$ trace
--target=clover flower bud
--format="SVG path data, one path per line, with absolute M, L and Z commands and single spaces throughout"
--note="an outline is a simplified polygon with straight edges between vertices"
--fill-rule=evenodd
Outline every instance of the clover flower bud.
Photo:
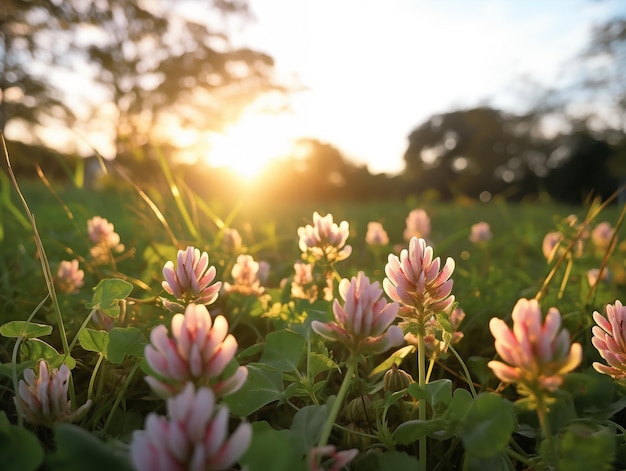
M 426 211 L 422 209 L 413 209 L 406 218 L 406 227 L 403 234 L 405 241 L 409 242 L 414 237 L 426 239 L 430 237 L 431 231 L 431 221 Z
M 67 397 L 68 385 L 71 374 L 69 368 L 64 362 L 60 368 L 51 370 L 46 360 L 40 360 L 38 375 L 31 369 L 25 369 L 23 379 L 19 381 L 18 392 L 14 399 L 23 412 L 25 420 L 33 424 L 41 424 L 49 427 L 59 422 L 72 422 L 81 417 L 91 405 L 91 399 L 72 413 L 71 408 L 71 402 Z
M 626 380 L 626 307 L 617 299 L 614 304 L 607 304 L 605 308 L 606 317 L 595 311 L 593 314 L 593 319 L 597 325 L 592 327 L 592 344 L 598 351 L 601 357 L 605 360 L 608 365 L 603 364 L 599 362 L 594 362 L 592 366 L 597 371 L 619 380 Z
M 352 251 L 352 247 L 346 244 L 349 234 L 349 226 L 347 221 L 343 221 L 338 225 L 334 223 L 332 213 L 323 217 L 314 211 L 313 220 L 313 225 L 308 225 L 298 228 L 297 233 L 299 237 L 299 247 L 302 252 L 311 254 L 315 260 L 324 260 L 331 264 L 348 258 Z
M 401 369 L 400 370 L 394 362 L 390 368 L 385 374 L 383 380 L 383 391 L 393 393 L 407 389 L 409 385 L 415 382 L 412 376 L 407 372 Z
M 254 260 L 252 256 L 242 254 L 237 257 L 237 262 L 233 267 L 231 272 L 234 282 L 233 284 L 225 282 L 223 286 L 224 292 L 229 293 L 237 292 L 246 295 L 250 295 L 261 296 L 266 290 L 261 286 L 261 282 L 259 278 L 260 264 Z
M 60 262 L 56 276 L 54 280 L 57 288 L 61 293 L 70 294 L 77 293 L 84 284 L 84 271 L 79 268 L 79 263 L 77 259 L 70 261 L 62 261 Z
M 479 222 L 471 226 L 471 232 L 469 238 L 470 241 L 476 244 L 485 243 L 492 239 L 492 235 L 490 227 L 488 223 L 484 222 Z
M 310 326 L 316 333 L 329 340 L 341 342 L 352 354 L 381 353 L 404 342 L 401 327 L 390 325 L 396 318 L 399 306 L 395 303 L 389 303 L 382 297 L 382 290 L 378 282 L 371 283 L 362 271 L 357 276 L 349 280 L 344 278 L 339 285 L 339 293 L 344 302 L 343 307 L 338 299 L 334 299 L 333 310 L 335 321 L 326 323 L 314 320 Z
M 408 250 L 403 248 L 399 257 L 390 253 L 385 269 L 386 277 L 383 282 L 383 286 L 388 296 L 393 300 L 403 305 L 399 315 L 404 318 L 414 318 L 421 322 L 439 313 L 448 311 L 454 303 L 454 298 L 451 294 L 453 281 L 450 277 L 455 267 L 453 258 L 448 258 L 445 265 L 440 269 L 441 263 L 439 257 L 433 259 L 433 250 L 424 239 L 413 237 L 410 241 Z
M 387 233 L 380 222 L 369 222 L 367 228 L 365 240 L 368 245 L 380 245 L 384 246 L 389 244 L 389 238 Z
M 164 306 L 172 312 L 183 312 L 186 304 L 211 304 L 217 299 L 222 283 L 218 282 L 211 284 L 214 280 L 216 275 L 216 268 L 209 265 L 209 258 L 206 252 L 200 253 L 199 249 L 189 246 L 184 250 L 178 250 L 176 268 L 171 260 L 166 262 L 162 272 L 165 279 L 162 283 L 164 290 L 182 303 L 173 302 L 163 298 Z
M 529 300 L 522 298 L 514 306 L 512 315 L 513 323 L 513 330 L 509 329 L 503 320 L 493 317 L 488 325 L 495 340 L 495 349 L 504 362 L 498 361 L 489 361 L 488 366 L 501 381 L 520 384 L 536 393 L 540 390 L 554 391 L 561 385 L 563 375 L 573 370 L 580 364 L 582 357 L 582 346 L 578 343 L 570 343 L 569 333 L 565 330 L 561 330 L 561 317 L 557 308 L 550 308 L 543 323 L 541 319 L 542 315 L 538 302 L 534 299 Z
M 252 426 L 248 423 L 241 423 L 232 434 L 229 434 L 229 425 L 230 411 L 226 405 L 217 405 L 214 392 L 207 388 L 195 389 L 189 382 L 179 394 L 167 400 L 167 418 L 151 412 L 146 418 L 144 430 L 134 430 L 130 446 L 132 462 L 138 471 L 172 471 L 205 470 L 219 471 L 231 469 L 249 447 L 252 437 Z
M 171 337 L 164 325 L 159 325 L 153 329 L 150 335 L 150 343 L 145 348 L 145 357 L 150 367 L 158 374 L 160 378 L 150 376 L 145 379 L 155 392 L 162 397 L 168 397 L 178 392 L 188 381 L 200 386 L 210 386 L 219 397 L 235 392 L 242 386 L 247 377 L 247 368 L 241 365 L 229 378 L 221 379 L 226 367 L 234 357 L 238 346 L 237 342 L 232 334 L 228 334 L 228 323 L 225 317 L 219 315 L 213 321 L 205 305 L 189 304 L 185 310 L 184 315 L 179 313 L 173 316 L 171 322 Z

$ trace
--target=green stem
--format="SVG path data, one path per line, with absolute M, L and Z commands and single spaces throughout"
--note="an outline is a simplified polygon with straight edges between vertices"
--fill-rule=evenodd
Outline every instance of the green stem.
M 465 363 L 458 353 L 450 343 L 448 347 L 450 351 L 452 351 L 455 356 L 460 363 L 463 369 L 466 376 L 466 380 L 470 388 L 473 397 L 475 398 L 477 395 L 471 376 L 467 367 Z
M 347 363 L 347 370 L 338 393 L 332 405 L 330 413 L 325 423 L 318 443 L 318 447 L 325 446 L 327 443 L 334 424 L 338 415 L 352 378 L 356 370 L 358 357 L 354 356 L 350 356 Z
M 78 341 L 81 331 L 85 329 L 87 324 L 88 324 L 97 310 L 97 309 L 93 308 L 81 325 L 74 337 L 69 347 L 70 352 L 74 347 Z
M 88 393 L 87 397 L 88 399 L 92 399 L 95 380 L 96 375 L 104 358 L 104 354 L 103 353 L 99 353 L 99 357 L 95 366 L 94 367 L 89 383 L 88 388 Z
M 425 390 L 426 380 L 425 349 L 424 333 L 422 328 L 417 334 L 418 344 L 417 357 L 418 355 L 418 384 L 421 390 Z M 426 465 L 427 449 L 426 436 L 418 439 L 419 459 L 419 467 L 420 471 L 426 471 Z M 426 420 L 426 403 L 423 399 L 419 399 L 419 405 L 418 416 L 420 421 Z
M 540 425 L 548 443 L 552 455 L 551 460 L 553 461 L 554 469 L 557 471 L 559 470 L 558 461 L 558 450 L 552 434 L 545 404 L 545 398 L 541 393 L 536 395 L 537 405 L 537 412 Z

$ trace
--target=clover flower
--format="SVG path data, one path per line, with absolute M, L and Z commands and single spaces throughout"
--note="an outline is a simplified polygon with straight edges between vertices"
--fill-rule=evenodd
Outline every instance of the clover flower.
M 145 348 L 145 357 L 150 367 L 159 375 L 160 379 L 150 376 L 145 379 L 155 392 L 162 397 L 168 397 L 179 391 L 185 383 L 191 382 L 198 386 L 210 386 L 219 397 L 237 391 L 247 379 L 247 367 L 241 366 L 228 378 L 220 380 L 226 367 L 234 357 L 238 346 L 237 342 L 233 335 L 228 333 L 228 323 L 225 317 L 217 316 L 213 322 L 205 305 L 192 303 L 187 306 L 184 315 L 179 313 L 173 316 L 171 322 L 171 337 L 163 324 L 156 326 L 150 334 L 150 343 Z
M 427 245 L 425 239 L 413 237 L 410 241 L 408 250 L 403 248 L 399 257 L 390 253 L 385 269 L 386 277 L 382 283 L 385 291 L 391 299 L 403 305 L 399 315 L 404 318 L 416 319 L 420 324 L 439 313 L 448 311 L 454 303 L 454 298 L 451 294 L 453 281 L 450 277 L 455 267 L 453 258 L 448 258 L 440 271 L 440 257 L 433 259 L 433 248 Z
M 334 299 L 333 308 L 335 322 L 324 323 L 319 321 L 313 321 L 311 326 L 314 331 L 326 339 L 343 343 L 353 355 L 368 353 L 374 354 L 383 352 L 392 347 L 401 344 L 403 340 L 402 330 L 397 326 L 389 326 L 396 318 L 399 306 L 395 303 L 388 303 L 382 296 L 383 292 L 378 282 L 371 283 L 362 271 L 356 277 L 349 279 L 342 279 L 339 285 L 339 294 L 345 302 L 342 307 L 338 299 Z
M 322 217 L 316 212 L 313 213 L 313 225 L 308 225 L 298 228 L 297 233 L 299 237 L 299 248 L 303 253 L 312 255 L 316 261 L 324 260 L 331 264 L 345 259 L 352 253 L 352 247 L 346 244 L 349 234 L 349 225 L 347 221 L 343 221 L 338 225 L 334 223 L 332 213 Z
M 217 405 L 214 392 L 207 388 L 201 388 L 196 391 L 192 384 L 188 383 L 180 394 L 167 400 L 167 418 L 151 412 L 146 418 L 144 430 L 134 430 L 130 447 L 131 460 L 138 471 L 167 471 L 208 470 L 215 471 L 231 469 L 249 447 L 252 437 L 252 426 L 246 422 L 239 424 L 235 431 L 229 435 L 229 423 L 230 411 L 226 405 Z
M 586 274 L 587 276 L 587 280 L 590 286 L 594 286 L 596 284 L 600 281 L 604 282 L 608 282 L 610 278 L 610 273 L 607 267 L 603 267 L 601 274 L 599 268 L 593 268 L 588 270 Z
M 79 263 L 77 259 L 70 261 L 61 261 L 59 265 L 55 280 L 54 281 L 59 292 L 67 294 L 72 294 L 77 293 L 84 284 L 84 271 L 79 268 Z
M 192 303 L 199 304 L 211 304 L 217 299 L 222 283 L 218 282 L 211 284 L 215 278 L 216 270 L 214 266 L 209 266 L 209 258 L 206 252 L 200 253 L 199 249 L 189 246 L 184 250 L 178 250 L 176 268 L 172 261 L 167 261 L 162 271 L 165 281 L 161 282 L 164 290 L 183 304 L 163 299 L 164 306 L 172 312 L 183 312 L 186 304 Z
M 260 269 L 259 262 L 256 262 L 252 256 L 242 254 L 237 257 L 236 263 L 233 267 L 231 272 L 234 282 L 233 284 L 225 282 L 223 286 L 226 293 L 230 293 L 237 292 L 246 295 L 252 295 L 261 296 L 265 291 L 258 276 Z
M 578 343 L 571 344 L 568 330 L 559 330 L 561 326 L 561 316 L 557 308 L 550 308 L 542 325 L 542 314 L 538 301 L 534 299 L 529 300 L 523 298 L 518 300 L 512 311 L 513 330 L 510 330 L 504 321 L 495 317 L 490 320 L 489 327 L 494 338 L 496 351 L 504 362 L 491 361 L 487 364 L 501 381 L 520 384 L 536 394 L 540 390 L 554 391 L 562 384 L 562 376 L 578 366 L 582 358 L 582 346 Z
M 320 290 L 314 279 L 313 271 L 314 265 L 297 261 L 294 265 L 294 276 L 291 285 L 291 297 L 299 299 L 305 299 L 312 302 L 320 299 Z M 324 283 L 322 287 L 321 298 L 327 301 L 333 301 L 333 284 L 331 278 L 325 278 Z
M 606 317 L 602 316 L 598 311 L 594 311 L 593 318 L 597 325 L 592 328 L 593 336 L 591 340 L 593 345 L 598 351 L 601 357 L 607 361 L 608 365 L 596 362 L 592 365 L 595 370 L 599 372 L 620 380 L 626 379 L 626 307 L 622 305 L 621 301 L 617 300 L 613 305 L 607 304 L 605 309 Z
M 369 222 L 367 228 L 365 240 L 368 245 L 389 245 L 389 238 L 387 233 L 380 222 Z
M 596 226 L 591 232 L 591 239 L 593 244 L 599 249 L 604 250 L 608 248 L 613 237 L 615 231 L 611 224 L 605 221 L 598 224 Z
M 90 250 L 92 257 L 99 262 L 105 262 L 109 260 L 111 252 L 122 252 L 124 249 L 124 245 L 120 243 L 120 236 L 114 230 L 114 225 L 106 219 L 99 216 L 95 216 L 87 221 L 88 236 L 90 240 L 94 245 Z
M 477 244 L 487 242 L 492 239 L 492 235 L 490 227 L 488 223 L 484 222 L 479 222 L 471 226 L 471 232 L 469 238 L 470 241 Z
M 228 252 L 235 253 L 239 251 L 242 247 L 242 239 L 240 233 L 236 229 L 230 228 L 225 228 L 223 232 L 222 247 Z
M 544 237 L 542 244 L 542 252 L 544 256 L 549 262 L 553 259 L 556 252 L 563 239 L 562 233 L 558 232 L 548 232 Z
M 431 221 L 426 211 L 422 209 L 415 209 L 410 212 L 405 221 L 406 223 L 406 227 L 403 234 L 405 241 L 409 242 L 413 237 L 422 238 L 426 238 L 430 237 L 431 231 Z
M 68 384 L 71 374 L 67 364 L 62 364 L 60 368 L 51 370 L 46 360 L 39 360 L 38 376 L 32 369 L 25 369 L 24 378 L 19 381 L 18 392 L 14 399 L 16 404 L 23 412 L 25 420 L 33 424 L 41 424 L 49 427 L 59 422 L 72 422 L 78 419 L 91 405 L 91 399 L 72 413 L 71 408 L 71 401 L 67 399 Z

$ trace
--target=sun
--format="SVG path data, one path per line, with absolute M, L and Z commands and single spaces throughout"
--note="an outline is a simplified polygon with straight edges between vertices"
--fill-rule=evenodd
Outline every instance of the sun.
M 210 138 L 210 149 L 205 158 L 208 165 L 214 167 L 224 167 L 229 169 L 245 180 L 251 180 L 255 178 L 274 160 L 288 156 L 295 140 L 291 133 L 284 116 L 273 114 L 246 114 L 238 122 L 225 129 L 224 132 L 212 134 Z

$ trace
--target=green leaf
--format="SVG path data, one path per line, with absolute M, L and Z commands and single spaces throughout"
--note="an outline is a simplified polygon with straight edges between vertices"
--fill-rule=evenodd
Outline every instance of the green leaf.
M 457 388 L 454 392 L 450 405 L 448 410 L 454 415 L 456 419 L 461 420 L 464 418 L 467 413 L 469 408 L 473 401 L 472 395 L 466 390 L 461 388 Z
M 22 321 L 11 321 L 0 326 L 0 334 L 6 337 L 16 338 L 21 336 L 27 338 L 36 338 L 49 335 L 53 332 L 53 327 L 49 325 Z
M 74 358 L 70 356 L 59 354 L 55 348 L 40 339 L 28 339 L 20 344 L 20 350 L 21 360 L 32 360 L 37 362 L 41 359 L 46 360 L 52 368 L 57 368 L 64 362 L 70 369 L 72 369 L 76 366 L 76 362 Z
M 133 288 L 132 284 L 120 279 L 109 278 L 100 281 L 94 289 L 94 294 L 91 303 L 87 303 L 86 306 L 89 309 L 98 309 L 108 316 L 114 318 L 118 316 L 120 311 L 119 301 L 125 299 L 131 292 Z
M 385 373 L 391 368 L 393 364 L 399 365 L 404 358 L 411 353 L 415 351 L 415 346 L 409 345 L 400 348 L 394 352 L 385 360 L 373 369 L 369 376 L 373 377 L 379 374 Z
M 440 379 L 426 384 L 424 389 L 421 389 L 417 383 L 412 383 L 408 388 L 408 393 L 417 400 L 426 400 L 435 410 L 439 404 L 446 406 L 450 403 L 452 396 L 451 390 L 452 386 L 451 380 L 447 379 Z
M 113 469 L 117 471 L 132 471 L 133 469 L 127 454 L 120 452 L 101 441 L 89 432 L 77 426 L 70 424 L 62 423 L 55 426 L 54 431 L 56 446 L 56 450 L 47 460 L 48 469 L 52 471 L 83 471 L 87 469 L 91 471 L 109 471 Z
M 278 400 L 283 392 L 283 380 L 281 372 L 259 363 L 252 363 L 247 365 L 248 373 L 248 377 L 242 388 L 234 393 L 227 396 L 223 399 L 234 415 L 244 416 L 248 416 L 262 407 L 270 403 Z
M 4 411 L 0 411 L 0 446 L 1 466 L 3 470 L 35 471 L 40 467 L 44 459 L 44 450 L 35 434 L 25 428 L 12 425 L 9 422 Z
M 306 471 L 309 469 L 304 459 L 303 455 L 299 452 L 296 438 L 291 430 L 275 430 L 266 422 L 256 422 L 252 424 L 253 430 L 252 441 L 248 449 L 240 459 L 241 466 L 252 470 L 259 469 L 278 471 Z
M 393 438 L 398 444 L 405 445 L 411 444 L 418 439 L 435 433 L 444 430 L 446 423 L 441 419 L 421 420 L 417 419 L 407 421 L 400 424 L 393 434 Z
M 462 429 L 460 436 L 466 451 L 471 454 L 483 458 L 492 457 L 504 451 L 511 438 L 515 425 L 515 418 L 512 404 L 508 401 L 493 393 L 486 393 L 476 397 L 470 406 L 463 420 Z
M 17 375 L 20 376 L 24 370 L 29 368 L 33 369 L 36 368 L 37 362 L 33 360 L 28 360 L 21 363 L 17 364 Z M 0 366 L 0 376 L 4 376 L 9 378 L 13 377 L 13 363 L 2 363 Z
M 114 364 L 121 364 L 127 356 L 132 357 L 137 357 L 142 358 L 144 355 L 144 349 L 147 342 L 145 337 L 140 329 L 133 327 L 125 327 L 127 328 L 115 327 L 108 334 L 107 359 Z
M 265 346 L 260 362 L 266 365 L 277 369 L 282 372 L 289 372 L 297 370 L 298 364 L 303 353 L 305 342 L 305 338 L 295 332 L 287 330 L 280 330 L 268 334 L 265 339 Z
M 560 454 L 562 458 L 559 461 L 559 469 L 566 471 L 608 470 L 615 469 L 612 465 L 615 453 L 615 434 L 611 432 L 606 428 L 603 428 L 598 431 L 593 430 L 590 426 L 580 423 L 576 424 L 572 424 L 562 435 L 560 446 Z
M 324 424 L 329 414 L 332 401 L 324 405 L 312 405 L 301 408 L 294 417 L 291 428 L 298 442 L 298 451 L 303 454 L 307 453 L 311 448 L 317 444 Z
M 339 368 L 336 362 L 327 356 L 320 353 L 312 352 L 308 358 L 308 363 L 310 375 L 313 380 L 317 375 L 318 375 L 329 370 Z
M 78 342 L 84 350 L 95 352 L 102 353 L 106 356 L 107 352 L 107 348 L 109 341 L 109 336 L 108 332 L 104 331 L 87 328 L 85 328 L 79 333 Z

